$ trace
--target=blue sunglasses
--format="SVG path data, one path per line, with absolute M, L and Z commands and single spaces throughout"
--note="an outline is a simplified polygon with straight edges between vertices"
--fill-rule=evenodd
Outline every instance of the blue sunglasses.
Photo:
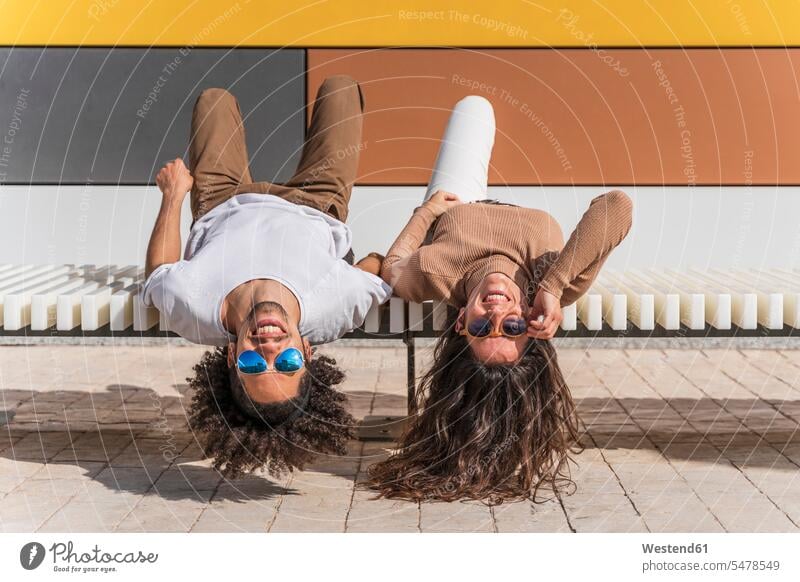
M 279 353 L 275 360 L 274 366 L 276 372 L 286 374 L 292 374 L 300 370 L 304 365 L 304 358 L 302 353 L 298 348 L 291 347 Z M 243 374 L 252 375 L 266 373 L 268 372 L 268 364 L 261 354 L 252 350 L 246 350 L 239 355 L 237 361 L 237 368 Z

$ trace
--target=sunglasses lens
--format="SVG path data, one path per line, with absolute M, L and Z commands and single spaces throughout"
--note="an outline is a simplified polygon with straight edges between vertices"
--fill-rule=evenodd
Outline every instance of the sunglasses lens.
M 304 359 L 301 351 L 295 348 L 289 348 L 279 354 L 275 361 L 275 369 L 281 372 L 295 372 L 303 367 Z
M 256 352 L 251 350 L 248 350 L 241 353 L 238 358 L 238 369 L 245 374 L 254 374 L 263 372 L 267 370 L 267 362 L 261 355 Z
M 527 329 L 527 325 L 525 319 L 511 317 L 504 320 L 503 323 L 503 330 L 506 335 L 513 336 L 520 336 L 526 333 Z
M 490 334 L 492 330 L 492 325 L 490 321 L 486 319 L 482 318 L 478 318 L 470 323 L 468 326 L 468 331 L 470 335 L 478 337 L 484 337 Z

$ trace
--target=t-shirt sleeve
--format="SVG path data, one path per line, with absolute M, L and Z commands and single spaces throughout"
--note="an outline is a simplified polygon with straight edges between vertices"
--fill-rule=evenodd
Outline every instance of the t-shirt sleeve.
M 339 263 L 346 268 L 346 276 L 341 280 L 344 284 L 340 291 L 343 302 L 351 304 L 347 310 L 349 314 L 349 320 L 344 327 L 349 329 L 340 331 L 346 332 L 362 325 L 370 309 L 387 301 L 392 295 L 392 288 L 379 277 L 351 266 L 342 261 Z
M 363 324 L 370 309 L 387 301 L 391 295 L 391 287 L 380 278 L 350 265 L 343 260 L 339 260 L 331 273 L 323 279 L 311 295 L 306 297 L 302 308 L 305 315 L 301 319 L 301 334 L 309 340 L 312 345 L 328 343 L 334 341 Z
M 369 305 L 380 305 L 389 299 L 392 294 L 392 288 L 381 278 L 358 268 L 352 267 L 353 280 L 353 284 L 357 287 L 356 291 L 360 291 L 371 300 Z
M 175 263 L 161 265 L 154 270 L 146 280 L 140 291 L 140 294 L 143 304 L 148 307 L 153 307 L 157 309 L 161 312 L 166 312 L 168 305 L 166 289 L 166 280 Z

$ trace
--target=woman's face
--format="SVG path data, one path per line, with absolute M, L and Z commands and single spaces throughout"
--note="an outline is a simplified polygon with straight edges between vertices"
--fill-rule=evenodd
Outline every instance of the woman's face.
M 521 357 L 529 339 L 526 334 L 516 337 L 495 334 L 502 331 L 502 321 L 509 317 L 525 319 L 528 312 L 527 301 L 518 285 L 507 276 L 499 273 L 493 273 L 486 276 L 479 285 L 474 288 L 465 306 L 460 310 L 456 328 L 460 332 L 480 317 L 490 321 L 494 333 L 487 337 L 466 336 L 471 350 L 476 359 L 487 364 L 504 364 L 517 362 Z

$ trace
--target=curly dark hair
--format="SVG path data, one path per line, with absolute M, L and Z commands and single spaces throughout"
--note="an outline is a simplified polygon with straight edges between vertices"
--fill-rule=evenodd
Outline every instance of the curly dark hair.
M 277 476 L 296 468 L 301 470 L 319 454 L 345 455 L 348 441 L 355 436 L 354 419 L 345 407 L 346 396 L 334 388 L 344 380 L 345 375 L 332 358 L 323 355 L 310 357 L 306 363 L 306 371 L 300 385 L 299 396 L 281 403 L 257 405 L 258 416 L 253 414 L 253 409 L 244 410 L 241 403 L 245 398 L 236 391 L 245 392 L 237 378 L 233 379 L 227 361 L 227 347 L 221 347 L 205 353 L 199 363 L 193 367 L 195 375 L 187 380 L 195 390 L 189 413 L 189 427 L 200 435 L 199 439 L 206 458 L 214 458 L 213 467 L 226 478 L 234 479 L 260 468 Z
M 361 485 L 377 490 L 378 496 L 418 501 L 472 499 L 491 505 L 527 499 L 537 502 L 537 491 L 543 487 L 557 493 L 561 488 L 575 490 L 569 471 L 570 453 L 581 453 L 577 413 L 568 387 L 559 368 L 555 350 L 549 341 L 530 339 L 519 362 L 512 365 L 487 365 L 474 358 L 464 337 L 458 334 L 452 321 L 436 345 L 433 364 L 423 378 L 418 393 L 418 413 L 402 436 L 396 453 L 369 468 L 369 480 Z

